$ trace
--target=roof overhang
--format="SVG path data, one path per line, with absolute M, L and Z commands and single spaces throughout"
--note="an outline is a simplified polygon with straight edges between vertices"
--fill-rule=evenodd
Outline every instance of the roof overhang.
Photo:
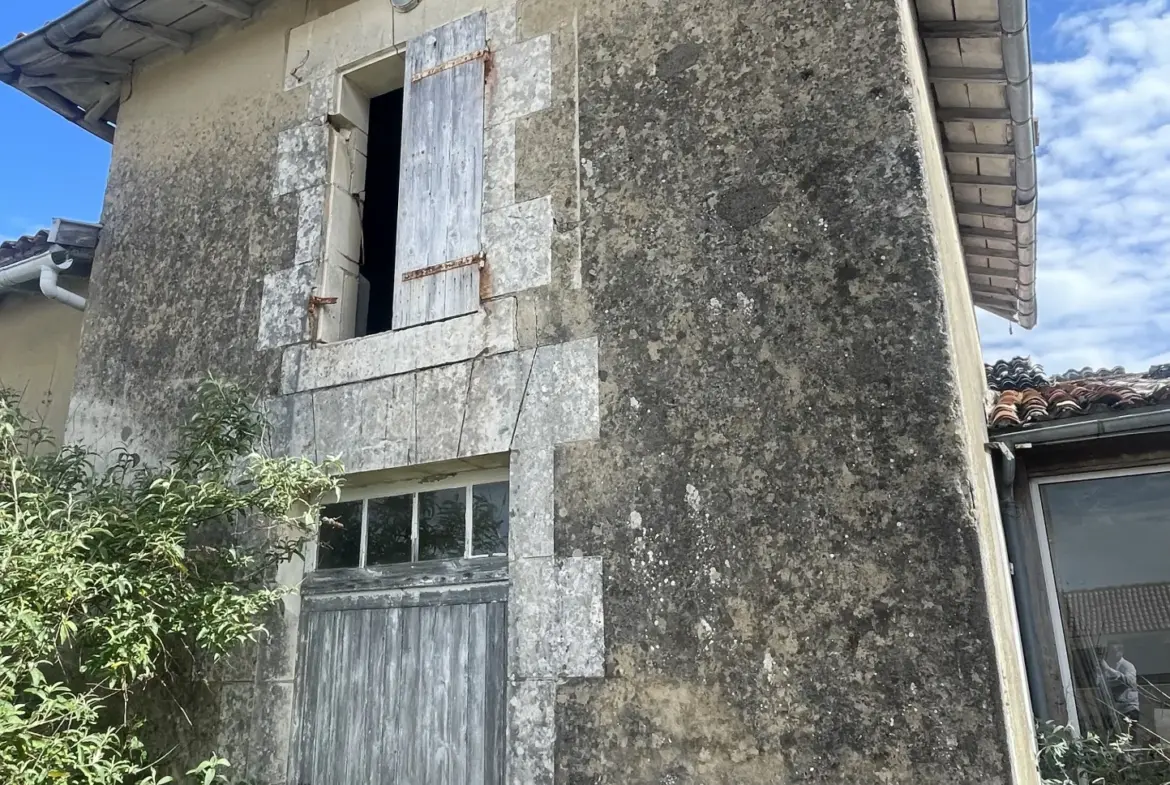
M 187 50 L 198 35 L 232 19 L 249 19 L 260 0 L 89 0 L 34 32 L 20 37 L 0 49 L 0 79 L 106 141 L 112 141 L 124 85 L 137 61 L 166 51 Z
M 1032 76 L 1027 25 L 1027 0 L 915 0 L 920 38 L 926 54 L 928 72 L 965 259 L 974 304 L 1030 329 L 1036 322 L 1035 270 L 1036 172 L 1035 155 L 1037 135 L 1032 98 Z

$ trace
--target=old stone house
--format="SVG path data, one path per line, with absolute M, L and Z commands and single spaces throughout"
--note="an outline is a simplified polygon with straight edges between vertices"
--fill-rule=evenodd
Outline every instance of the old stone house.
M 251 781 L 294 785 L 503 783 L 1034 783 L 1032 716 L 989 453 L 974 306 L 1033 324 L 1035 144 L 1024 0 L 742 0 L 733 4 L 678 0 L 93 0 L 0 49 L 0 78 L 114 147 L 80 340 L 66 435 L 100 449 L 123 443 L 148 456 L 164 453 L 188 388 L 208 370 L 247 382 L 267 397 L 278 451 L 344 460 L 349 483 L 334 513 L 344 524 L 280 577 L 299 586 L 262 650 L 218 683 L 217 745 Z

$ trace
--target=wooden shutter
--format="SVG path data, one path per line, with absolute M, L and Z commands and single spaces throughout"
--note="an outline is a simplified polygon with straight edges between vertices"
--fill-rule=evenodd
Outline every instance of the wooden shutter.
M 397 607 L 392 595 L 369 595 L 351 609 L 312 610 L 310 603 L 302 620 L 298 676 L 298 721 L 293 743 L 295 785 L 504 785 L 506 630 L 506 602 L 467 601 L 427 606 Z
M 396 256 L 396 279 L 392 325 L 396 329 L 469 313 L 478 309 L 480 271 L 486 32 L 486 13 L 478 12 L 437 28 L 409 42 L 406 55 L 403 148 Z

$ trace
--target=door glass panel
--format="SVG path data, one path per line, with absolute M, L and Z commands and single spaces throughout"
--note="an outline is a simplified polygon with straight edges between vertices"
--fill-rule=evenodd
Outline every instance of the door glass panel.
M 419 533 L 419 560 L 458 558 L 464 555 L 466 519 L 466 487 L 418 493 L 419 515 L 418 523 Z
M 507 554 L 509 515 L 508 481 L 493 483 L 477 485 L 473 487 L 473 555 Z
M 359 567 L 361 535 L 362 501 L 353 501 L 327 505 L 322 508 L 317 551 L 317 568 L 322 569 L 353 567 Z
M 1078 718 L 1082 730 L 1113 735 L 1135 723 L 1139 742 L 1148 732 L 1170 737 L 1170 482 L 1170 473 L 1154 473 L 1044 484 L 1040 488 L 1056 587 L 1065 635 Z
M 370 499 L 368 503 L 367 522 L 367 565 L 389 564 L 407 562 L 411 561 L 411 527 L 413 495 L 409 494 L 399 496 Z

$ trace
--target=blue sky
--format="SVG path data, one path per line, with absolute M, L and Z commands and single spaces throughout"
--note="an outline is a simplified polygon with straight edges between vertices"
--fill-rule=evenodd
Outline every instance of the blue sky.
M 1073 367 L 1123 365 L 1135 371 L 1170 358 L 1170 114 L 1170 1 L 1031 0 L 1031 34 L 1041 146 L 1039 164 L 1038 327 L 1026 332 L 995 316 L 980 313 L 980 328 L 987 360 L 1027 353 L 1054 373 Z M 19 187 L 0 189 L 0 239 L 39 229 L 57 216 L 93 221 L 99 218 L 110 147 L 10 88 L 0 90 L 0 173 Z M 31 30 L 73 6 L 76 0 L 39 0 L 0 5 L 0 41 Z

